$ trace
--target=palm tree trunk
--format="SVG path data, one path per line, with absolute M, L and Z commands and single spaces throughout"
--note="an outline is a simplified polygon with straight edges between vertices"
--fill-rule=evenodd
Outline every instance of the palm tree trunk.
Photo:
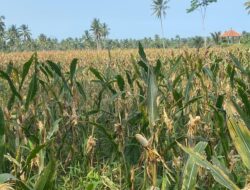
M 202 12 L 202 27 L 203 33 L 204 37 L 203 35 L 204 41 L 204 45 L 206 49 L 207 46 L 207 39 L 206 34 L 205 21 L 205 14 L 204 16 Z
M 97 38 L 97 50 L 100 50 L 101 48 L 101 40 L 99 36 Z
M 163 48 L 165 49 L 164 35 L 164 31 L 163 26 L 162 17 L 160 18 L 161 26 L 162 34 L 162 38 Z
M 204 9 L 201 8 L 202 22 L 202 26 L 204 38 L 204 43 L 205 49 L 207 47 L 207 43 L 206 30 L 205 24 L 206 12 L 206 7 L 206 6 L 202 8 Z

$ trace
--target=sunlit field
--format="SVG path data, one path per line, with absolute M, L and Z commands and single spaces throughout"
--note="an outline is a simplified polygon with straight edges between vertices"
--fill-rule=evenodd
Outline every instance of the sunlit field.
M 103 65 L 108 64 L 113 64 L 120 65 L 123 63 L 131 64 L 131 56 L 138 58 L 139 56 L 137 49 L 116 49 L 112 50 L 98 50 L 100 51 L 92 50 L 83 50 L 61 51 L 37 51 L 39 61 L 43 61 L 50 60 L 56 62 L 60 62 L 63 64 L 70 63 L 74 58 L 78 58 L 78 64 L 83 65 L 90 65 L 99 62 Z M 187 52 L 193 53 L 198 52 L 201 54 L 207 53 L 206 52 L 223 55 L 228 53 L 232 51 L 238 53 L 242 52 L 238 50 L 249 51 L 250 50 L 247 46 L 239 45 L 232 45 L 228 47 L 210 47 L 208 50 L 192 48 L 185 47 L 180 49 L 169 48 L 165 50 L 161 49 L 145 49 L 148 59 L 153 62 L 159 59 L 168 59 L 174 56 L 184 55 Z M 7 65 L 10 61 L 16 64 L 25 62 L 31 57 L 34 52 L 14 52 L 6 53 L 0 52 L 0 58 L 1 62 L 0 65 Z
M 140 44 L 138 49 L 124 50 L 46 51 L 35 53 L 28 52 L 0 53 L 0 180 L 0 188 L 45 190 L 52 189 L 87 189 L 133 190 L 142 189 L 226 189 L 237 190 L 247 186 L 249 182 L 250 158 L 250 109 L 249 90 L 250 72 L 249 67 L 250 53 L 248 48 L 234 46 L 225 48 L 221 47 L 194 49 L 187 48 L 177 49 L 144 49 Z

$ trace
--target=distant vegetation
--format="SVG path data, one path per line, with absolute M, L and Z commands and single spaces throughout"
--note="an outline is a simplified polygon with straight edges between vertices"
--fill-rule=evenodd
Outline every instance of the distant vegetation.
M 178 35 L 174 38 L 169 39 L 163 38 L 156 34 L 153 38 L 151 37 L 140 39 L 112 39 L 108 38 L 109 32 L 110 34 L 110 29 L 106 23 L 101 23 L 99 19 L 95 18 L 92 22 L 89 30 L 85 30 L 82 36 L 78 38 L 71 38 L 71 37 L 61 40 L 54 38 L 49 37 L 44 34 L 40 34 L 37 38 L 33 38 L 31 31 L 28 26 L 24 24 L 18 27 L 16 25 L 12 25 L 6 29 L 5 18 L 6 17 L 2 16 L 0 18 L 0 51 L 4 52 L 19 51 L 30 51 L 53 50 L 69 50 L 92 49 L 114 49 L 119 48 L 123 49 L 128 48 L 137 48 L 139 40 L 143 44 L 145 48 L 165 48 L 163 47 L 172 48 L 191 47 L 198 48 L 204 46 L 204 38 L 199 36 L 184 38 Z M 221 45 L 227 45 L 227 41 L 221 40 L 218 34 L 221 34 L 218 32 L 214 32 L 210 37 L 208 36 L 205 38 L 208 46 Z M 242 31 L 241 43 L 245 45 L 250 46 L 250 32 Z M 155 15 L 160 18 L 162 24 L 162 18 L 165 14 L 163 10 L 157 10 L 157 5 L 153 6 Z M 164 34 L 162 26 L 162 36 Z M 165 9 L 167 7 L 162 7 Z

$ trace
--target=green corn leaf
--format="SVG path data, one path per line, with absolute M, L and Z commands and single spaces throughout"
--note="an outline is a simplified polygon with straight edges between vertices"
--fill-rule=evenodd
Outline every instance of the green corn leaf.
M 183 98 L 182 94 L 175 89 L 174 88 L 172 92 L 176 105 L 178 105 L 179 108 L 182 108 L 183 106 L 183 100 L 182 102 Z
M 38 89 L 38 84 L 37 75 L 35 72 L 32 77 L 32 79 L 29 85 L 29 88 L 28 93 L 26 99 L 25 108 L 28 109 L 30 103 L 34 98 L 36 94 Z
M 240 87 L 238 87 L 238 93 L 244 105 L 246 113 L 248 116 L 249 118 L 250 114 L 250 102 L 247 94 L 245 90 L 244 90 Z
M 43 145 L 38 145 L 33 149 L 31 150 L 27 158 L 25 163 L 25 167 L 23 168 L 29 167 L 32 160 L 33 159 L 34 159 L 39 152 L 48 145 L 46 144 L 41 144 Z
M 144 73 L 148 73 L 148 67 L 146 63 L 142 61 L 138 61 L 138 65 L 146 72 Z
M 22 87 L 26 77 L 33 62 L 34 58 L 35 57 L 38 55 L 34 54 L 33 54 L 31 58 L 23 65 L 22 73 L 21 78 L 22 76 L 21 82 L 19 87 L 19 91 Z
M 237 111 L 238 113 L 241 117 L 241 118 L 245 123 L 249 130 L 250 130 L 250 118 L 248 116 L 236 102 L 232 99 L 231 100 L 233 104 L 233 105 Z
M 138 63 L 134 56 L 132 54 L 131 56 L 131 61 L 134 71 L 135 75 L 139 76 L 140 74 L 139 70 L 137 64 L 138 66 Z
M 161 190 L 166 190 L 167 189 L 168 181 L 167 183 L 167 178 L 166 174 L 163 174 L 161 188 Z
M 226 123 L 226 112 L 223 110 L 217 108 L 212 105 L 209 106 L 214 110 L 214 126 L 217 130 L 217 134 L 219 135 L 222 147 L 223 152 L 224 154 L 224 158 L 227 165 L 228 167 L 229 165 L 229 161 L 228 159 L 229 149 L 230 151 L 229 147 L 230 141 L 227 134 L 228 134 Z M 219 106 L 220 106 L 218 101 L 216 104 Z
M 142 103 L 145 99 L 145 94 L 142 86 L 137 80 L 136 83 L 139 89 L 139 102 Z
M 216 103 L 216 107 L 220 109 L 223 109 L 224 95 L 218 95 Z
M 44 66 L 44 64 L 41 64 L 40 67 L 39 67 L 41 72 L 46 76 L 47 80 L 49 80 L 49 76 Z
M 235 77 L 236 73 L 235 66 L 233 67 L 230 65 L 227 66 L 227 70 L 226 70 L 228 75 L 230 79 L 230 84 L 232 88 L 234 85 Z
M 59 64 L 57 64 L 51 61 L 47 61 L 47 62 L 50 67 L 62 80 L 64 84 L 64 88 L 67 89 L 71 96 L 72 96 L 72 94 L 71 90 L 68 85 L 66 80 L 65 79 L 65 78 L 61 70 L 61 66 L 60 68 Z
M 228 114 L 230 117 L 228 120 L 228 128 L 230 135 L 237 150 L 237 151 L 241 157 L 244 164 L 249 170 L 250 168 L 250 130 L 244 124 L 241 120 L 237 119 L 237 123 L 233 115 L 232 107 L 229 106 L 227 110 L 228 110 Z
M 59 129 L 59 124 L 62 119 L 61 117 L 59 120 L 58 118 L 55 122 L 54 120 L 52 127 L 49 131 L 47 136 L 47 140 L 50 140 L 53 136 Z
M 47 61 L 47 62 L 50 67 L 58 76 L 62 77 L 62 75 L 61 68 L 58 66 L 59 65 L 51 61 Z
M 171 65 L 169 66 L 171 66 L 168 72 L 167 71 L 167 76 L 171 76 L 173 74 L 171 73 L 176 73 L 177 71 L 180 67 L 181 63 L 183 63 L 182 60 L 182 56 L 181 55 L 176 58 L 177 59 L 170 60 Z
M 131 75 L 131 74 L 127 69 L 126 71 L 126 75 L 127 81 L 131 89 L 133 89 L 133 81 Z
M 10 61 L 7 67 L 6 73 L 9 75 L 11 74 L 14 67 L 13 68 L 13 63 L 14 62 Z
M 4 137 L 5 133 L 5 123 L 4 114 L 1 107 L 0 108 L 0 171 L 1 173 L 4 159 L 4 155 L 5 139 Z
M 117 75 L 116 77 L 118 86 L 120 91 L 124 91 L 125 89 L 125 82 L 122 76 L 121 75 Z
M 185 94 L 185 102 L 186 104 L 189 100 L 190 96 L 190 92 L 193 85 L 193 81 L 195 72 L 192 72 L 191 75 L 190 74 L 186 85 Z
M 212 64 L 210 70 L 212 71 L 215 81 L 218 75 L 219 70 L 220 68 L 219 69 L 220 64 L 219 64 L 222 60 L 223 59 L 219 60 L 216 60 L 214 64 Z
M 53 77 L 53 73 L 51 69 L 49 68 L 51 67 L 47 67 L 49 66 L 45 64 L 41 64 L 43 65 L 39 68 L 43 68 L 44 72 L 45 75 L 51 77 Z M 43 69 L 41 69 L 41 70 L 42 70 Z
M 122 76 L 121 75 L 117 75 L 116 78 L 119 89 L 120 90 L 122 94 L 122 97 L 124 100 L 125 96 L 125 82 Z
M 51 184 L 53 181 L 55 176 L 54 176 L 56 172 L 56 162 L 53 158 L 51 159 L 50 160 L 48 164 L 44 169 L 41 174 L 38 178 L 35 184 L 35 188 L 33 189 L 40 190 L 45 190 L 50 188 Z
M 230 190 L 240 190 L 240 188 L 232 181 L 231 180 L 228 175 L 227 175 L 217 166 L 212 164 L 206 160 L 204 156 L 203 156 L 199 153 L 194 151 L 193 149 L 185 147 L 178 143 L 178 144 L 185 152 L 189 154 L 190 158 L 191 156 L 192 158 L 196 164 L 209 170 L 216 181 L 222 185 Z
M 182 190 L 191 190 L 195 189 L 197 175 L 198 171 L 198 167 L 195 162 L 195 160 L 191 157 L 190 156 L 186 163 L 184 171 L 183 176 Z M 205 149 L 207 145 L 207 143 L 205 142 L 200 142 L 194 147 L 194 151 L 200 153 L 202 153 Z
M 248 88 L 247 85 L 247 84 L 243 79 L 239 78 L 235 78 L 234 81 L 235 79 L 235 83 L 236 81 L 238 85 L 244 90 L 246 90 Z
M 95 76 L 95 77 L 99 79 L 100 81 L 105 82 L 104 78 L 103 77 L 100 72 L 96 69 L 92 67 L 89 68 L 89 69 Z
M 197 96 L 199 97 L 195 97 L 187 102 L 186 104 L 185 102 L 185 105 L 179 109 L 174 113 L 174 115 L 186 108 L 188 106 L 196 102 L 200 99 L 204 97 L 202 96 Z M 177 103 L 176 105 L 178 105 Z
M 222 170 L 223 170 L 223 172 L 229 176 L 231 175 L 231 174 L 230 170 L 223 165 L 222 164 L 218 159 L 217 157 L 213 156 L 212 157 L 212 161 L 213 165 L 216 165 L 218 167 Z
M 147 64 L 147 60 L 146 55 L 143 48 L 142 44 L 139 42 L 139 54 L 143 62 Z
M 13 83 L 8 74 L 3 71 L 0 71 L 0 78 L 7 80 L 8 83 L 13 94 L 19 98 L 21 101 L 22 99 L 22 98 L 19 93 L 18 93 L 16 88 Z
M 229 55 L 232 61 L 232 62 L 234 65 L 235 66 L 244 74 L 248 74 L 247 73 L 238 59 L 231 53 Z
M 203 70 L 210 79 L 215 87 L 215 84 L 216 86 L 215 81 L 216 81 L 213 73 L 208 67 L 203 67 Z
M 147 102 L 148 114 L 149 122 L 150 126 L 154 126 L 156 121 L 158 118 L 157 102 L 158 88 L 156 78 L 154 73 L 151 69 L 150 72 L 148 80 L 147 97 Z
M 77 81 L 76 80 L 76 85 L 79 92 L 85 101 L 87 99 L 86 94 L 81 84 Z
M 182 73 L 177 76 L 176 77 L 173 81 L 173 88 L 175 88 L 177 84 L 181 81 L 181 77 L 186 73 Z
M 72 82 L 76 72 L 77 65 L 78 59 L 74 58 L 76 59 L 73 59 L 70 65 L 70 78 L 71 82 Z
M 161 72 L 162 64 L 160 60 L 158 59 L 156 63 L 156 66 L 154 68 L 154 72 L 156 76 L 157 79 L 160 75 L 161 77 Z
M 4 114 L 2 109 L 0 106 L 0 140 L 3 135 L 4 135 L 5 131 L 5 123 Z

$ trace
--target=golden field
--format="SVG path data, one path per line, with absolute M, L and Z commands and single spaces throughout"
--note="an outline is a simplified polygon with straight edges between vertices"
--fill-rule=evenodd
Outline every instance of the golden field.
M 221 190 L 227 189 L 238 190 L 249 186 L 250 156 L 250 82 L 250 50 L 239 46 L 226 48 L 218 47 L 206 49 L 145 49 L 140 46 L 139 50 L 64 51 L 32 52 L 0 53 L 0 172 L 0 182 L 20 190 L 75 189 L 99 190 L 174 189 L 188 190 L 198 188 L 202 190 L 211 189 Z

